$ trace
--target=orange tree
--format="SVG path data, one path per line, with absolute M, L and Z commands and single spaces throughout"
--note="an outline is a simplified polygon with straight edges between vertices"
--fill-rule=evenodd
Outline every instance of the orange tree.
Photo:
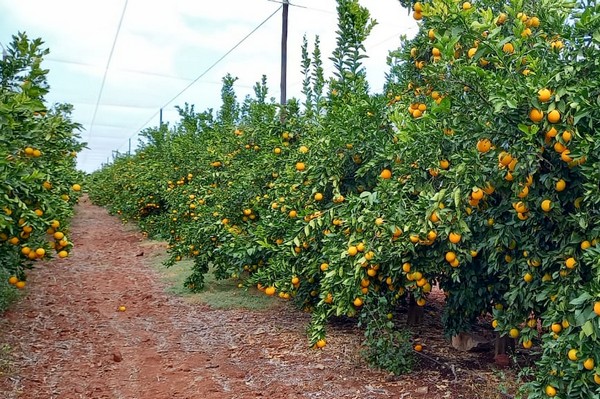
M 78 140 L 79 125 L 70 120 L 71 105 L 60 104 L 48 109 L 44 102 L 44 95 L 49 91 L 46 79 L 47 70 L 42 69 L 41 63 L 48 50 L 43 48 L 41 39 L 31 40 L 22 33 L 14 37 L 5 57 L 0 61 L 0 147 L 4 155 L 0 161 L 1 190 L 0 203 L 0 272 L 10 275 L 9 282 L 19 288 L 25 287 L 25 270 L 37 261 L 50 258 L 54 252 L 60 258 L 66 257 L 72 245 L 68 238 L 68 223 L 72 213 L 72 207 L 79 195 L 82 175 L 75 168 L 75 155 L 84 146 Z
M 594 308 L 598 298 L 599 235 L 598 214 L 598 134 L 595 130 L 598 69 L 595 63 L 598 51 L 596 4 L 569 2 L 518 2 L 491 1 L 463 2 L 438 0 L 407 4 L 421 23 L 419 34 L 399 52 L 389 90 L 394 103 L 391 117 L 398 129 L 397 140 L 386 153 L 398 153 L 401 161 L 392 168 L 396 190 L 412 191 L 416 199 L 413 209 L 417 214 L 408 218 L 416 229 L 417 261 L 433 274 L 448 296 L 444 320 L 448 333 L 463 332 L 480 313 L 493 312 L 496 332 L 519 340 L 526 349 L 539 342 L 542 354 L 533 371 L 535 379 L 522 387 L 528 397 L 588 398 L 598 396 L 600 379 L 597 367 L 599 320 Z M 425 235 L 434 230 L 436 239 L 431 245 Z

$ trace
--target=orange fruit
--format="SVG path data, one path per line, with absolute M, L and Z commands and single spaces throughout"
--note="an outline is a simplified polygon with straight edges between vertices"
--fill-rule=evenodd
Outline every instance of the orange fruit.
M 76 183 L 77 184 L 73 184 L 72 187 L 73 191 L 79 191 L 81 190 L 81 186 L 80 185 Z
M 595 314 L 599 316 L 600 316 L 600 301 L 596 301 L 594 304 L 593 309 Z
M 472 4 L 469 2 L 463 2 L 462 7 L 462 9 L 466 11 L 467 10 L 471 9 L 472 8 Z
M 538 90 L 538 100 L 543 103 L 549 101 L 552 95 L 550 90 L 546 88 L 545 88 Z
M 565 261 L 565 265 L 568 269 L 572 269 L 575 268 L 577 261 L 572 256 Z
M 566 184 L 565 180 L 561 179 L 556 182 L 555 187 L 556 191 L 561 192 L 566 188 Z
M 14 285 L 16 285 L 19 281 L 19 279 L 15 276 L 10 276 L 8 280 L 9 284 Z
M 421 344 L 417 344 L 414 346 L 414 350 L 418 352 L 421 352 L 423 348 Z
M 306 169 L 306 165 L 302 162 L 297 162 L 296 165 L 296 170 L 299 171 L 304 171 Z
M 552 207 L 552 203 L 551 200 L 547 199 L 546 199 L 542 201 L 541 206 L 541 207 L 544 212 L 548 212 L 550 211 Z
M 418 12 L 422 12 L 423 8 L 422 9 L 422 4 L 419 2 L 415 2 L 417 3 L 414 3 L 413 7 L 413 11 Z
M 291 210 L 288 214 L 289 218 L 296 218 L 297 216 L 297 212 L 295 210 Z
M 542 120 L 544 115 L 542 111 L 538 109 L 534 108 L 530 110 L 529 117 L 532 122 L 537 123 L 541 122 Z
M 439 161 L 440 168 L 446 170 L 449 168 L 450 163 L 449 161 L 444 159 Z
M 294 286 L 295 285 L 299 284 L 300 280 L 298 277 L 294 276 L 291 280 L 291 282 Z
M 390 170 L 388 169 L 383 169 L 380 174 L 380 177 L 383 179 L 390 179 L 392 176 L 392 174 Z
M 314 199 L 317 201 L 322 201 L 323 199 L 323 194 L 318 192 L 316 194 L 315 192 Z
M 451 232 L 450 234 L 449 232 L 448 238 L 451 243 L 457 244 L 461 239 L 461 234 L 453 232 Z
M 527 340 L 523 341 L 522 345 L 525 349 L 529 349 L 531 348 L 533 344 L 531 340 Z
M 485 138 L 486 139 L 480 139 L 477 143 L 477 150 L 482 153 L 487 153 L 491 148 L 491 142 L 489 139 Z
M 573 361 L 577 361 L 578 359 L 578 350 L 574 348 L 573 348 L 569 350 L 567 355 L 570 360 Z
M 567 143 L 572 140 L 572 133 L 569 131 L 564 131 L 561 136 L 564 142 Z
M 321 339 L 316 342 L 316 347 L 320 349 L 326 346 L 326 341 L 325 339 Z
M 551 397 L 555 397 L 557 393 L 557 391 L 553 386 L 549 385 L 547 385 L 545 389 L 545 392 L 547 396 Z
M 556 334 L 558 334 L 561 330 L 562 332 L 562 325 L 559 323 L 553 323 L 551 326 L 551 330 Z
M 502 48 L 503 52 L 507 54 L 511 54 L 514 53 L 514 47 L 512 43 L 508 42 L 509 43 L 505 43 Z
M 471 197 L 476 200 L 480 200 L 483 198 L 484 194 L 484 192 L 479 188 L 476 187 L 472 189 Z
M 595 383 L 599 385 L 600 385 L 600 375 L 596 374 L 594 374 L 593 378 Z
M 426 299 L 422 297 L 420 298 L 416 301 L 416 304 L 421 307 L 425 305 L 426 303 Z
M 356 297 L 353 302 L 354 306 L 359 307 L 363 305 L 363 301 L 360 297 Z
M 445 254 L 445 260 L 450 263 L 456 260 L 456 254 L 452 251 L 450 251 Z
M 24 281 L 17 281 L 19 282 L 15 283 L 15 287 L 19 289 L 24 289 L 26 285 L 26 282 Z
M 548 113 L 547 118 L 550 123 L 556 123 L 560 122 L 561 116 L 560 112 L 558 110 L 554 109 Z
M 583 365 L 586 370 L 590 370 L 594 369 L 595 363 L 594 359 L 592 358 L 587 358 L 583 363 Z
M 358 252 L 358 248 L 355 246 L 349 246 L 347 252 L 349 256 L 356 256 Z
M 320 270 L 324 272 L 329 268 L 329 264 L 324 262 L 320 266 Z
M 276 290 L 277 289 L 273 286 L 268 286 L 270 287 L 265 288 L 265 294 L 269 296 L 273 296 L 275 294 Z
M 520 334 L 519 330 L 515 328 L 513 328 L 509 330 L 509 336 L 514 339 L 518 338 Z
M 423 16 L 421 12 L 414 12 L 413 14 L 413 18 L 416 20 L 421 20 Z
M 68 252 L 64 250 L 60 251 L 59 251 L 57 255 L 60 257 L 58 258 L 64 258 L 68 257 Z

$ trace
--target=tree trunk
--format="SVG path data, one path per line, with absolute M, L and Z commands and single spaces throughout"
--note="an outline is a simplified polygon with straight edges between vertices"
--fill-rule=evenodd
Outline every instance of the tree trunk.
M 411 294 L 409 297 L 408 311 L 407 320 L 407 326 L 417 326 L 422 324 L 423 320 L 424 311 L 424 307 L 418 306 L 413 296 Z

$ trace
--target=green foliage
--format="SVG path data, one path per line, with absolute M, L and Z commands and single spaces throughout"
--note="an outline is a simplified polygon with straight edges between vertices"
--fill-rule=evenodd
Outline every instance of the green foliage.
M 600 318 L 592 309 L 600 297 L 600 185 L 600 139 L 594 125 L 598 119 L 598 8 L 595 4 L 544 0 L 537 2 L 483 0 L 466 4 L 452 0 L 434 0 L 411 4 L 420 23 L 419 33 L 390 54 L 385 95 L 370 94 L 361 60 L 365 57 L 363 42 L 375 24 L 357 1 L 339 0 L 338 44 L 332 55 L 335 69 L 333 78 L 324 79 L 318 40 L 311 55 L 306 39 L 302 47 L 304 108 L 294 99 L 283 109 L 268 99 L 266 77 L 255 86 L 255 97 L 238 104 L 233 89 L 234 77 L 225 77 L 220 112 L 199 114 L 186 104 L 180 124 L 149 129 L 144 133 L 146 140 L 135 155 L 118 157 L 113 164 L 92 175 L 91 197 L 127 220 L 136 220 L 148 234 L 168 236 L 170 266 L 187 256 L 195 262 L 186 284 L 193 290 L 202 289 L 205 274 L 212 269 L 218 279 L 241 275 L 248 285 L 292 301 L 313 316 L 307 332 L 311 346 L 325 337 L 329 317 L 357 317 L 366 332 L 367 357 L 393 372 L 406 372 L 411 365 L 408 333 L 396 331 L 383 315 L 407 302 L 425 305 L 433 286 L 438 285 L 447 296 L 442 320 L 448 337 L 472 328 L 482 315 L 493 315 L 498 335 L 517 334 L 520 345 L 541 344 L 541 358 L 522 390 L 532 398 L 544 397 L 548 384 L 568 399 L 598 397 L 599 388 L 594 379 L 600 368 L 585 369 L 582 359 L 591 357 L 598 365 Z M 577 347 L 582 361 L 569 360 L 565 351 Z M 544 113 L 542 118 L 529 117 L 532 108 Z M 550 120 L 547 115 L 556 109 L 561 117 Z M 556 334 L 550 328 L 558 323 L 562 330 Z M 548 88 L 547 99 L 537 93 Z
M 81 192 L 72 186 L 83 181 L 83 174 L 75 170 L 75 157 L 85 144 L 78 142 L 80 126 L 70 120 L 72 108 L 69 104 L 57 104 L 48 110 L 43 97 L 48 91 L 46 76 L 48 71 L 41 67 L 43 57 L 49 53 L 40 39 L 31 40 L 23 33 L 19 33 L 7 48 L 7 56 L 0 61 L 0 153 L 4 154 L 0 160 L 0 270 L 23 281 L 26 277 L 25 270 L 41 259 L 52 257 L 53 250 L 65 256 L 72 245 L 67 238 L 56 239 L 51 236 L 56 230 L 66 235 L 73 206 Z

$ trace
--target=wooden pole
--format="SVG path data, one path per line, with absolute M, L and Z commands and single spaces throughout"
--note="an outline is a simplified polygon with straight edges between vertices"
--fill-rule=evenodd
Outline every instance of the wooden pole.
M 280 103 L 283 107 L 287 102 L 286 93 L 287 69 L 287 47 L 288 25 L 288 18 L 289 0 L 283 0 L 282 19 L 282 27 L 281 50 L 281 74 L 280 93 L 281 91 Z

